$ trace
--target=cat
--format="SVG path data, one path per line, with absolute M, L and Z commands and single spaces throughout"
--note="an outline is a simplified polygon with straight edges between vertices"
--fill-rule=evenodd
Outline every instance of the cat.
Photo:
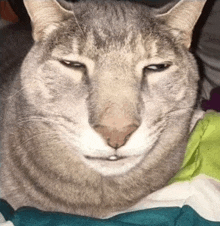
M 101 218 L 106 217 L 117 211 L 125 211 L 147 195 L 165 186 L 179 169 L 183 159 L 189 134 L 190 125 L 196 102 L 199 76 L 195 59 L 189 51 L 193 29 L 202 11 L 205 1 L 194 1 L 182 0 L 174 5 L 160 9 L 152 9 L 143 4 L 126 1 L 82 1 L 71 3 L 52 0 L 43 1 L 35 0 L 25 0 L 24 3 L 31 19 L 33 30 L 33 40 L 29 31 L 21 25 L 10 26 L 2 30 L 4 39 L 1 48 L 2 57 L 1 78 L 1 197 L 6 200 L 16 209 L 23 206 L 30 206 L 49 211 L 56 211 Z

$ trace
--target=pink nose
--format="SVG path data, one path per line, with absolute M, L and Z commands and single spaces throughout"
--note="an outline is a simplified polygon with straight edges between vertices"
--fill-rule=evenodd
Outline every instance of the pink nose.
M 95 126 L 95 128 L 94 129 L 104 138 L 108 145 L 115 149 L 117 149 L 124 145 L 126 145 L 125 144 L 131 135 L 138 127 L 137 125 L 132 124 L 119 129 L 118 129 L 107 126 L 99 125 Z

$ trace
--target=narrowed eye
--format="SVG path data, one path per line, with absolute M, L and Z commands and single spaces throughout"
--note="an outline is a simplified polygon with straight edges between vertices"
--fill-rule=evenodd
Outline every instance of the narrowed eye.
M 67 67 L 75 69 L 85 69 L 86 67 L 84 64 L 76 61 L 72 61 L 63 60 L 59 61 L 60 63 Z
M 145 67 L 144 70 L 154 71 L 155 72 L 159 72 L 163 71 L 167 69 L 171 66 L 171 63 L 163 63 L 161 64 L 152 64 Z

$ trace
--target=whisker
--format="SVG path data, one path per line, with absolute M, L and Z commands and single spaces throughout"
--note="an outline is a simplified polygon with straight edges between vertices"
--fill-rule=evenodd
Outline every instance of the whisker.
M 172 109 L 165 114 L 167 115 L 168 114 L 177 112 L 183 110 L 187 110 L 191 109 L 193 112 L 194 106 L 188 106 L 190 107 L 185 107 L 176 109 Z
M 52 123 L 50 124 L 65 128 L 68 132 L 72 134 L 76 134 L 76 130 L 75 132 L 73 125 L 76 125 L 77 123 L 73 121 L 68 120 L 64 117 L 54 118 L 56 119 L 50 118 L 51 119 L 47 118 L 35 116 L 31 116 L 33 117 L 25 118 L 21 118 L 17 120 L 17 124 L 21 126 L 25 124 L 26 123 L 31 122 L 35 122 Z
M 75 20 L 77 24 L 77 25 L 81 31 L 84 36 L 85 38 L 86 36 L 79 23 L 74 11 L 74 9 L 72 9 Z
M 33 139 L 42 135 L 51 135 L 51 140 L 53 140 L 53 142 L 57 142 L 59 144 L 64 144 L 65 142 L 64 140 L 60 139 L 60 140 L 58 139 L 53 139 L 53 137 L 56 137 L 57 138 L 57 136 L 60 136 L 56 133 L 46 132 L 42 131 L 41 133 L 33 135 L 33 136 L 20 143 L 20 145 L 24 145 L 25 144 Z M 71 141 L 75 140 L 73 141 L 75 142 L 74 146 L 77 148 L 79 146 L 79 142 L 78 140 L 73 138 L 74 137 L 71 137 Z
M 47 135 L 45 134 L 53 135 L 57 135 L 50 132 L 42 132 L 40 133 L 35 135 L 31 137 L 23 142 L 20 143 L 20 145 L 22 145 L 35 138 L 41 135 Z
M 18 94 L 24 89 L 27 87 L 24 87 L 22 88 L 16 92 L 12 95 L 7 98 L 6 100 L 9 100 L 14 97 Z
M 40 118 L 28 118 L 30 119 L 26 119 L 22 120 L 22 119 L 17 120 L 17 123 L 20 124 L 27 122 L 50 122 L 54 123 L 55 122 L 56 124 L 56 121 L 51 120 L 47 119 L 49 120 L 41 118 Z
M 29 86 L 25 85 L 27 86 L 24 86 L 19 90 L 15 92 L 15 93 L 8 97 L 7 98 L 6 100 L 9 100 L 17 95 L 23 90 L 27 88 Z M 38 80 L 42 81 L 42 80 L 35 78 L 33 78 L 32 81 L 36 81 L 34 80 L 40 81 Z M 30 83 L 29 85 L 31 85 Z

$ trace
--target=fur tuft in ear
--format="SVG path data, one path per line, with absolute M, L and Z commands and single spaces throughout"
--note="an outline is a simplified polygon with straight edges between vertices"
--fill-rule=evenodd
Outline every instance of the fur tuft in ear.
M 39 41 L 41 40 L 43 36 L 45 31 L 47 30 L 50 25 L 54 25 L 67 19 L 73 16 L 73 12 L 69 11 L 65 9 L 55 0 L 24 0 L 24 3 L 31 20 L 33 28 L 33 37 L 35 41 Z
M 191 44 L 191 40 L 194 27 L 196 23 L 202 12 L 204 6 L 206 2 L 206 0 L 181 0 L 173 6 L 173 4 L 170 4 L 171 8 L 166 7 L 167 12 L 163 12 L 166 11 L 163 9 L 162 11 L 158 10 L 155 11 L 156 15 L 156 17 L 160 19 L 165 21 L 169 26 L 175 30 L 179 30 L 183 34 L 184 34 L 183 40 L 184 44 L 187 48 L 189 48 Z

